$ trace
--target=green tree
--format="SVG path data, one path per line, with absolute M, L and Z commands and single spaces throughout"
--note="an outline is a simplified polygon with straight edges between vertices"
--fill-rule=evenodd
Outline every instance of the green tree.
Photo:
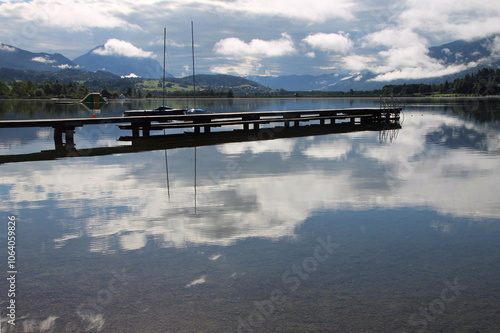
M 107 87 L 105 87 L 100 91 L 102 92 L 100 92 L 102 96 L 106 98 L 110 98 L 112 95 L 109 91 Z
M 10 89 L 4 82 L 0 81 L 0 98 L 4 98 L 9 96 L 10 94 Z

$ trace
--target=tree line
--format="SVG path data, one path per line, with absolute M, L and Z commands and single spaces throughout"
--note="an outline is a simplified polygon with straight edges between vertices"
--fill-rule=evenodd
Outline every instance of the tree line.
M 440 84 L 414 84 L 392 85 L 387 85 L 380 91 L 382 95 L 420 96 L 445 95 L 452 95 L 456 94 L 461 95 L 476 95 L 481 96 L 492 95 L 496 95 L 500 94 L 500 69 L 492 69 L 484 68 L 473 74 L 469 74 L 462 78 L 458 78 L 452 81 L 453 82 L 446 81 Z
M 235 87 L 228 90 L 199 89 L 195 93 L 191 90 L 173 91 L 167 91 L 167 97 L 191 97 L 195 94 L 199 97 L 232 97 L 237 96 L 270 97 L 300 96 L 323 97 L 378 96 L 429 96 L 452 95 L 473 95 L 480 96 L 500 94 L 500 69 L 483 68 L 476 73 L 439 84 L 416 84 L 386 85 L 381 89 L 369 91 L 330 92 L 322 91 L 300 92 L 292 92 L 281 89 L 269 91 L 259 91 L 250 86 Z M 68 98 L 81 99 L 86 96 L 89 92 L 98 91 L 106 98 L 117 98 L 121 95 L 130 98 L 157 98 L 162 96 L 162 89 L 144 90 L 136 86 L 142 81 L 137 80 L 96 80 L 81 82 L 62 82 L 54 81 L 34 82 L 30 80 L 13 80 L 10 84 L 0 81 L 0 98 L 33 98 L 37 99 L 50 98 Z
M 80 99 L 86 96 L 90 91 L 85 85 L 81 85 L 73 82 L 69 83 L 49 82 L 38 83 L 29 80 L 25 81 L 15 81 L 9 86 L 0 80 L 0 98 L 55 98 L 59 97 L 70 98 L 76 98 Z
M 104 82 L 96 82 L 92 81 L 82 84 L 74 82 L 45 82 L 37 83 L 30 80 L 17 80 L 8 85 L 0 80 L 0 98 L 38 99 L 55 98 L 61 98 L 82 99 L 90 92 L 99 91 L 103 97 L 111 99 L 117 99 L 122 95 L 128 98 L 161 98 L 163 94 L 162 88 L 151 90 L 136 88 L 134 81 Z M 194 94 L 197 97 L 215 97 L 222 98 L 235 96 L 233 89 L 221 90 L 205 89 L 194 92 L 189 90 L 177 91 L 171 91 L 164 94 L 168 97 L 193 97 Z

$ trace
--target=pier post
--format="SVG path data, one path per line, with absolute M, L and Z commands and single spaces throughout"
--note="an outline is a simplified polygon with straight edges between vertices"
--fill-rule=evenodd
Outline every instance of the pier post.
M 75 126 L 63 126 L 61 127 L 53 127 L 54 129 L 54 143 L 56 147 L 65 145 L 74 147 L 74 138 Z M 64 142 L 63 140 L 63 135 L 64 133 L 65 138 Z
M 143 137 L 149 137 L 150 135 L 151 126 L 151 122 L 144 122 L 140 124 L 142 128 Z
M 70 146 L 73 147 L 75 146 L 74 139 L 75 127 L 71 126 L 73 127 L 66 128 L 65 133 L 65 142 L 66 146 Z
M 63 132 L 63 129 L 59 127 L 54 127 L 54 142 L 56 146 L 62 146 L 63 144 L 62 136 Z
M 137 126 L 133 126 L 132 129 L 132 134 L 133 138 L 138 138 L 139 136 L 139 127 Z

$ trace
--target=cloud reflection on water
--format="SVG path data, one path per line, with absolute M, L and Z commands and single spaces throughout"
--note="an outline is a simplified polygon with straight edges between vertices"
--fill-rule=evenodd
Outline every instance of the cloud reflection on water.
M 394 142 L 378 142 L 378 133 L 368 132 L 254 142 L 235 143 L 212 147 L 198 148 L 196 197 L 195 197 L 193 148 L 169 151 L 170 189 L 166 187 L 165 160 L 163 151 L 94 158 L 69 159 L 60 161 L 4 165 L 0 183 L 9 188 L 3 199 L 8 206 L 22 213 L 28 209 L 35 211 L 55 210 L 56 221 L 61 227 L 60 236 L 54 239 L 54 247 L 60 248 L 77 238 L 89 237 L 89 251 L 104 253 L 145 248 L 150 240 L 162 247 L 186 247 L 192 245 L 228 245 L 249 237 L 278 238 L 295 236 L 295 229 L 309 217 L 320 211 L 413 208 L 431 209 L 441 214 L 478 219 L 500 217 L 499 190 L 493 185 L 500 183 L 499 132 L 487 124 L 477 124 L 444 114 L 407 113 L 403 128 Z M 467 128 L 466 132 L 458 131 L 463 146 L 449 147 L 443 139 L 443 128 Z M 466 146 L 469 133 L 484 134 L 478 148 Z

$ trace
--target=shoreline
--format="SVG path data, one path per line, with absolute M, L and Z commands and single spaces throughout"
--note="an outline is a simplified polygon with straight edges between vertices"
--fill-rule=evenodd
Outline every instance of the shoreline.
M 354 95 L 350 96 L 246 96 L 224 97 L 196 97 L 197 100 L 220 100 L 243 99 L 374 99 L 394 97 L 394 98 L 399 100 L 404 99 L 477 99 L 500 99 L 500 95 L 477 96 L 467 95 L 459 95 L 451 96 L 447 95 L 443 96 L 373 96 Z M 44 101 L 57 103 L 62 102 L 80 103 L 81 99 L 63 98 L 59 99 L 47 98 L 0 98 L 0 102 L 3 101 Z M 137 98 L 115 99 L 108 99 L 108 103 L 124 102 L 131 101 L 146 101 L 163 100 L 159 97 L 157 98 Z M 167 98 L 170 100 L 190 100 L 194 98 L 194 96 L 189 97 L 183 96 L 177 97 L 173 96 Z

